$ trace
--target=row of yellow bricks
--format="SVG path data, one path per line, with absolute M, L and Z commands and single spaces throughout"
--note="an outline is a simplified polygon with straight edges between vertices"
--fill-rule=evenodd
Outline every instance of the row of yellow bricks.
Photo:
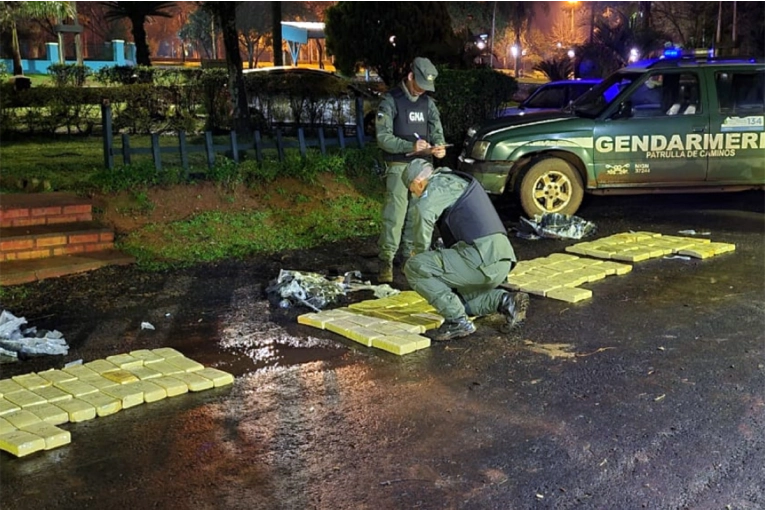
M 233 376 L 223 371 L 202 365 L 171 348 L 133 351 L 65 368 L 26 374 L 0 380 L 0 449 L 18 457 L 42 450 L 48 450 L 71 442 L 70 432 L 56 426 L 69 422 L 79 422 L 110 415 L 133 406 L 183 394 L 189 391 L 201 391 L 233 383 Z
M 707 239 L 663 235 L 649 232 L 619 233 L 596 241 L 579 243 L 566 248 L 566 251 L 588 256 L 584 258 L 573 255 L 556 253 L 542 258 L 519 262 L 508 276 L 507 286 L 513 289 L 568 302 L 575 302 L 592 297 L 592 291 L 578 286 L 600 280 L 609 275 L 624 275 L 632 270 L 632 265 L 605 259 L 635 262 L 673 254 L 704 258 L 735 250 L 735 245 L 726 243 L 714 243 Z M 343 308 L 305 314 L 298 317 L 299 323 L 331 331 L 368 347 L 373 347 L 400 355 L 407 354 L 430 346 L 430 340 L 421 333 L 439 327 L 444 319 L 414 291 L 406 291 L 392 297 L 365 301 Z
M 511 288 L 533 294 L 569 302 L 575 302 L 592 297 L 592 290 L 577 288 L 584 283 L 591 283 L 602 279 L 609 275 L 622 275 L 631 271 L 632 265 L 614 261 L 637 262 L 669 255 L 678 255 L 704 259 L 735 250 L 735 244 L 712 242 L 708 239 L 672 236 L 649 232 L 618 233 L 595 241 L 578 243 L 566 248 L 567 252 L 589 257 L 583 258 L 568 254 L 552 254 L 548 257 L 519 262 L 508 277 L 508 284 Z
M 82 421 L 111 414 L 132 406 L 192 391 L 198 391 L 232 383 L 234 377 L 217 369 L 206 368 L 171 348 L 134 351 L 68 368 L 18 376 L 0 381 L 0 449 L 19 456 L 69 443 L 71 439 L 69 432 L 54 426 L 62 423 Z M 301 315 L 297 322 L 337 333 L 357 342 L 401 355 L 428 347 L 431 340 L 420 333 L 439 327 L 444 320 L 415 292 L 407 291 L 395 296 L 353 304 L 346 308 Z M 625 274 L 631 270 L 631 265 L 581 258 L 564 254 L 553 254 L 547 257 L 520 262 L 508 277 L 509 286 L 545 296 L 575 302 L 584 296 L 555 290 L 562 289 L 591 292 L 586 289 L 574 289 L 580 284 L 601 279 L 610 274 Z M 568 247 L 566 251 L 599 258 L 610 258 L 635 262 L 665 255 L 676 254 L 704 258 L 734 250 L 735 245 L 643 232 L 616 235 Z M 558 284 L 550 282 L 559 277 Z

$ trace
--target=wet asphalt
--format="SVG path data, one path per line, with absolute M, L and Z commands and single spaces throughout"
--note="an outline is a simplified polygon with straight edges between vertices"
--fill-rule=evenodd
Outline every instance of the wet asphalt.
M 132 268 L 108 268 L 84 275 L 30 284 L 11 312 L 38 327 L 62 331 L 70 346 L 70 354 L 0 365 L 3 378 L 144 348 L 174 347 L 195 360 L 236 374 L 234 385 L 146 404 L 82 423 L 62 425 L 73 434 L 71 444 L 18 459 L 0 452 L 0 504 L 3 509 L 148 508 L 187 509 L 684 509 L 765 509 L 765 196 L 762 191 L 730 194 L 588 197 L 578 215 L 598 225 L 597 238 L 632 230 L 674 234 L 686 229 L 709 233 L 712 240 L 736 244 L 736 251 L 705 260 L 656 259 L 634 264 L 633 272 L 583 286 L 593 291 L 592 299 L 573 304 L 533 296 L 527 322 L 517 335 L 500 335 L 498 316 L 479 319 L 477 334 L 400 357 L 365 347 L 328 332 L 296 324 L 295 317 L 308 310 L 272 308 L 262 291 L 281 269 L 340 272 L 358 270 L 371 279 L 376 270 L 373 238 L 335 245 L 309 253 L 288 253 L 263 259 L 228 262 L 151 275 Z M 556 253 L 577 241 L 512 239 L 520 260 Z M 519 218 L 513 206 L 499 208 L 510 226 Z M 399 271 L 395 285 L 407 288 Z M 155 330 L 141 329 L 141 322 L 151 322 Z

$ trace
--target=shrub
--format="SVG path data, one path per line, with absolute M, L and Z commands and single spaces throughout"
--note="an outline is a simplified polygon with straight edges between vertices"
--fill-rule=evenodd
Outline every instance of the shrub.
M 2 82 L 6 82 L 10 77 L 10 73 L 7 68 L 7 67 L 4 61 L 0 61 L 0 81 Z
M 227 86 L 228 80 L 227 69 L 204 69 L 199 76 L 197 82 L 201 92 L 201 100 L 203 108 L 207 115 L 204 130 L 216 133 L 232 129 L 233 123 L 230 114 L 231 110 L 230 99 Z
M 443 69 L 438 76 L 435 96 L 440 113 L 446 139 L 449 143 L 461 146 L 468 128 L 486 119 L 494 118 L 500 106 L 511 99 L 518 86 L 515 79 L 502 73 L 490 69 L 458 70 Z
M 209 181 L 219 184 L 227 188 L 232 188 L 244 181 L 244 173 L 238 164 L 231 159 L 223 157 L 218 157 L 212 167 L 208 170 L 206 174 Z
M 143 66 L 112 66 L 99 69 L 95 74 L 96 80 L 108 86 L 125 85 L 129 85 L 139 83 L 152 83 L 153 77 L 155 70 L 153 67 Z
M 88 76 L 92 75 L 91 71 L 87 66 L 74 64 L 54 64 L 48 67 L 48 73 L 52 76 L 54 83 L 57 87 L 72 86 L 79 87 L 83 86 Z
M 573 72 L 573 61 L 567 56 L 560 59 L 554 58 L 548 60 L 544 60 L 533 66 L 533 70 L 541 72 L 551 81 L 559 81 L 569 79 Z
M 248 185 L 255 186 L 262 184 L 268 184 L 272 182 L 278 177 L 280 168 L 278 161 L 270 160 L 265 160 L 259 163 L 254 160 L 246 160 L 239 165 L 240 171 Z

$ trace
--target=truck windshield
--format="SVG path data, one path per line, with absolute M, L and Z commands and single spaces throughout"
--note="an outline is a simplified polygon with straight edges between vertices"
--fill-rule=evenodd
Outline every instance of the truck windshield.
M 599 116 L 614 102 L 620 100 L 623 91 L 628 88 L 633 83 L 641 78 L 646 73 L 640 72 L 618 72 L 611 75 L 602 82 L 596 85 L 577 99 L 570 107 L 571 112 L 583 117 L 590 118 L 595 118 Z
M 539 89 L 520 105 L 523 108 L 530 108 L 549 109 L 562 108 L 565 104 L 565 85 L 557 85 L 553 86 L 544 86 Z

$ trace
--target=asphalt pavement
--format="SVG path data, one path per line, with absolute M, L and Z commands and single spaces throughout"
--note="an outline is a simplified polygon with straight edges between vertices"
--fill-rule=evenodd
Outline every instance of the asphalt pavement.
M 656 259 L 634 263 L 632 272 L 583 286 L 593 291 L 593 298 L 574 304 L 533 296 L 526 324 L 517 335 L 501 335 L 499 316 L 480 319 L 476 335 L 398 357 L 295 322 L 296 316 L 309 310 L 272 308 L 262 290 L 280 269 L 361 271 L 371 279 L 376 271 L 373 239 L 333 245 L 315 256 L 304 253 L 282 254 L 262 260 L 231 261 L 182 271 L 146 274 L 131 267 L 106 268 L 89 274 L 30 284 L 23 308 L 10 311 L 38 326 L 61 331 L 71 345 L 69 355 L 44 357 L 0 366 L 3 378 L 144 348 L 173 347 L 203 364 L 231 372 L 237 377 L 233 385 L 144 404 L 102 418 L 61 426 L 71 431 L 72 444 L 20 458 L 0 453 L 0 500 L 3 509 L 161 508 L 176 509 L 357 509 L 445 508 L 452 509 L 717 509 L 752 510 L 765 508 L 765 196 L 761 193 L 628 197 L 588 197 L 578 215 L 597 224 L 596 238 L 627 231 L 649 231 L 668 235 L 692 229 L 713 240 L 735 244 L 736 251 L 704 260 Z M 563 252 L 573 241 L 511 239 L 521 260 Z M 519 216 L 513 207 L 500 208 L 510 226 Z M 399 271 L 395 285 L 406 287 Z

